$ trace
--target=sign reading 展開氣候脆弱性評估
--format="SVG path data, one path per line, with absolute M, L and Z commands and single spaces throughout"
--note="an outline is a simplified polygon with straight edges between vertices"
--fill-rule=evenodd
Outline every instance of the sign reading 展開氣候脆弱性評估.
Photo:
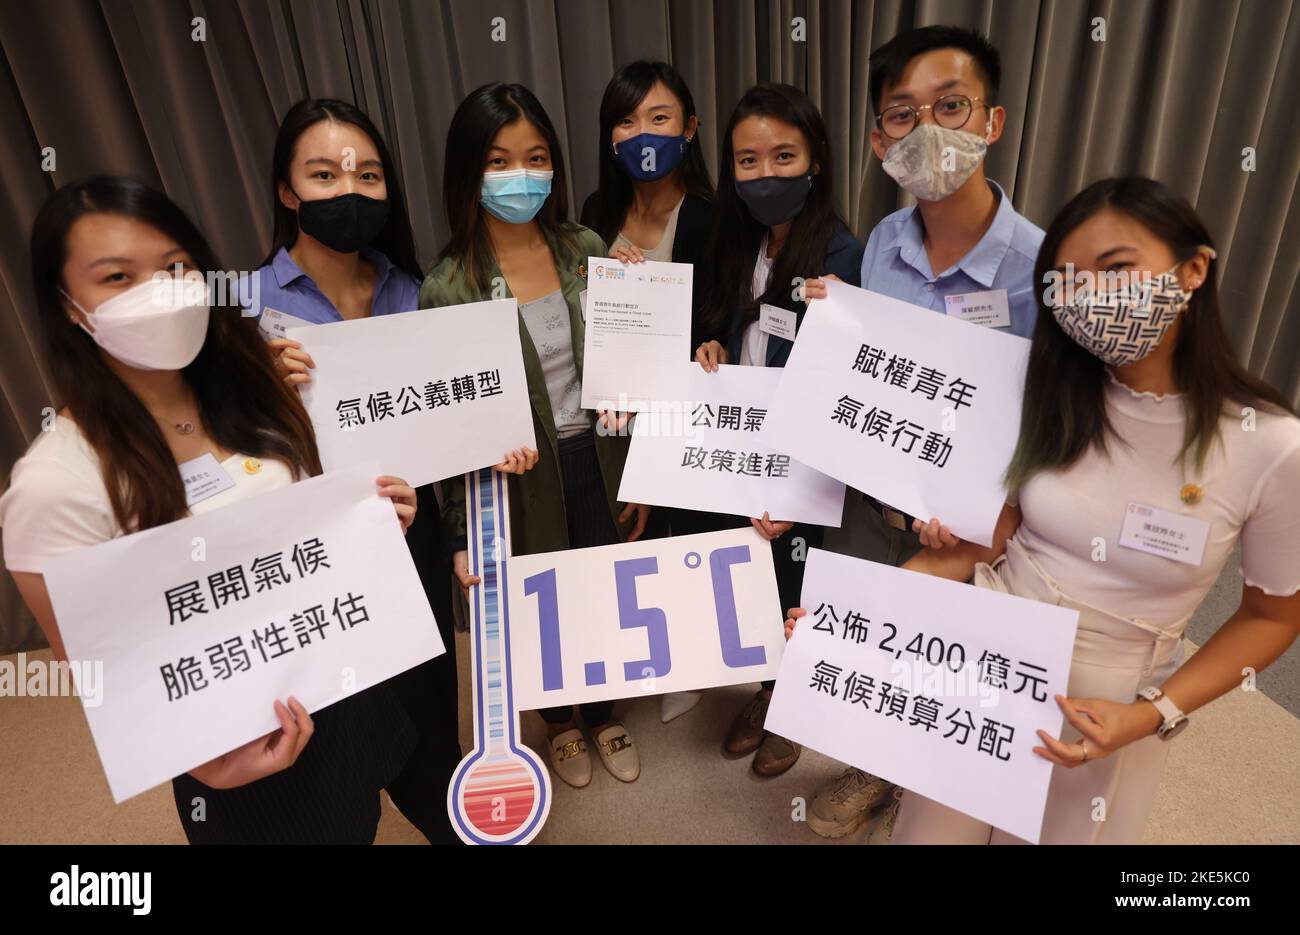
M 98 705 L 85 704 L 86 716 L 115 801 L 120 802 L 279 728 L 273 704 L 293 696 L 313 713 L 443 653 L 445 648 L 390 500 L 377 496 L 378 466 L 365 464 L 297 482 L 287 487 L 57 557 L 42 569 L 68 659 L 103 661 L 103 682 Z

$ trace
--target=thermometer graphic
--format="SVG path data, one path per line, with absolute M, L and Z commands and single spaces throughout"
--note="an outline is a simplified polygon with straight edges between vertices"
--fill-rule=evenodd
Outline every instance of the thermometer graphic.
M 505 475 L 488 467 L 466 475 L 470 571 L 482 580 L 471 589 L 471 654 L 473 694 L 474 748 L 459 764 L 448 788 L 448 811 L 458 836 L 468 844 L 527 844 L 541 829 L 549 813 L 551 794 L 547 770 L 533 751 L 520 742 L 519 718 L 512 692 L 509 638 L 508 564 L 509 550 L 509 508 Z

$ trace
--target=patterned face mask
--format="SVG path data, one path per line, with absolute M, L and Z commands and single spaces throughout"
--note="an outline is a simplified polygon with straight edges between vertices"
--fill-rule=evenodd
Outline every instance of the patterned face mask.
M 962 186 L 983 160 L 989 147 L 985 138 L 969 131 L 942 127 L 928 123 L 918 124 L 907 136 L 891 144 L 882 163 L 882 169 L 903 188 L 919 200 L 930 202 L 942 200 Z M 986 134 L 992 130 L 990 123 L 985 130 Z
M 1189 303 L 1192 294 L 1181 289 L 1175 268 L 1124 288 L 1101 292 L 1085 290 L 1075 294 L 1069 302 L 1059 303 L 1052 308 L 1054 318 L 1065 333 L 1078 344 L 1107 364 L 1114 366 L 1136 363 L 1153 352 L 1179 314 Z

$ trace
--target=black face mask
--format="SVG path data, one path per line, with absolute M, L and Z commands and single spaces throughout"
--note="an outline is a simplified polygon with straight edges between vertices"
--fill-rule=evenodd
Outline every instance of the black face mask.
M 745 204 L 754 219 L 765 226 L 771 227 L 790 220 L 799 214 L 802 209 L 812 185 L 812 174 L 797 176 L 769 176 L 750 180 L 736 180 L 735 187 L 738 195 Z
M 331 198 L 310 201 L 300 200 L 298 211 L 298 223 L 301 230 L 331 249 L 343 253 L 353 253 L 374 240 L 385 226 L 390 214 L 390 203 L 386 200 L 377 200 L 353 192 Z

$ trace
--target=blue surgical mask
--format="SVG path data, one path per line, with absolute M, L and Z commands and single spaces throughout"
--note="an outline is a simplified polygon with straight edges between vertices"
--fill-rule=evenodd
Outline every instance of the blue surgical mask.
M 682 162 L 690 142 L 684 135 L 668 136 L 649 133 L 642 133 L 611 145 L 617 165 L 633 180 L 643 182 L 654 181 L 668 174 Z
M 534 218 L 551 192 L 551 182 L 554 172 L 549 170 L 516 169 L 512 170 L 484 173 L 481 192 L 481 203 L 490 213 L 505 222 L 515 224 L 527 223 Z

